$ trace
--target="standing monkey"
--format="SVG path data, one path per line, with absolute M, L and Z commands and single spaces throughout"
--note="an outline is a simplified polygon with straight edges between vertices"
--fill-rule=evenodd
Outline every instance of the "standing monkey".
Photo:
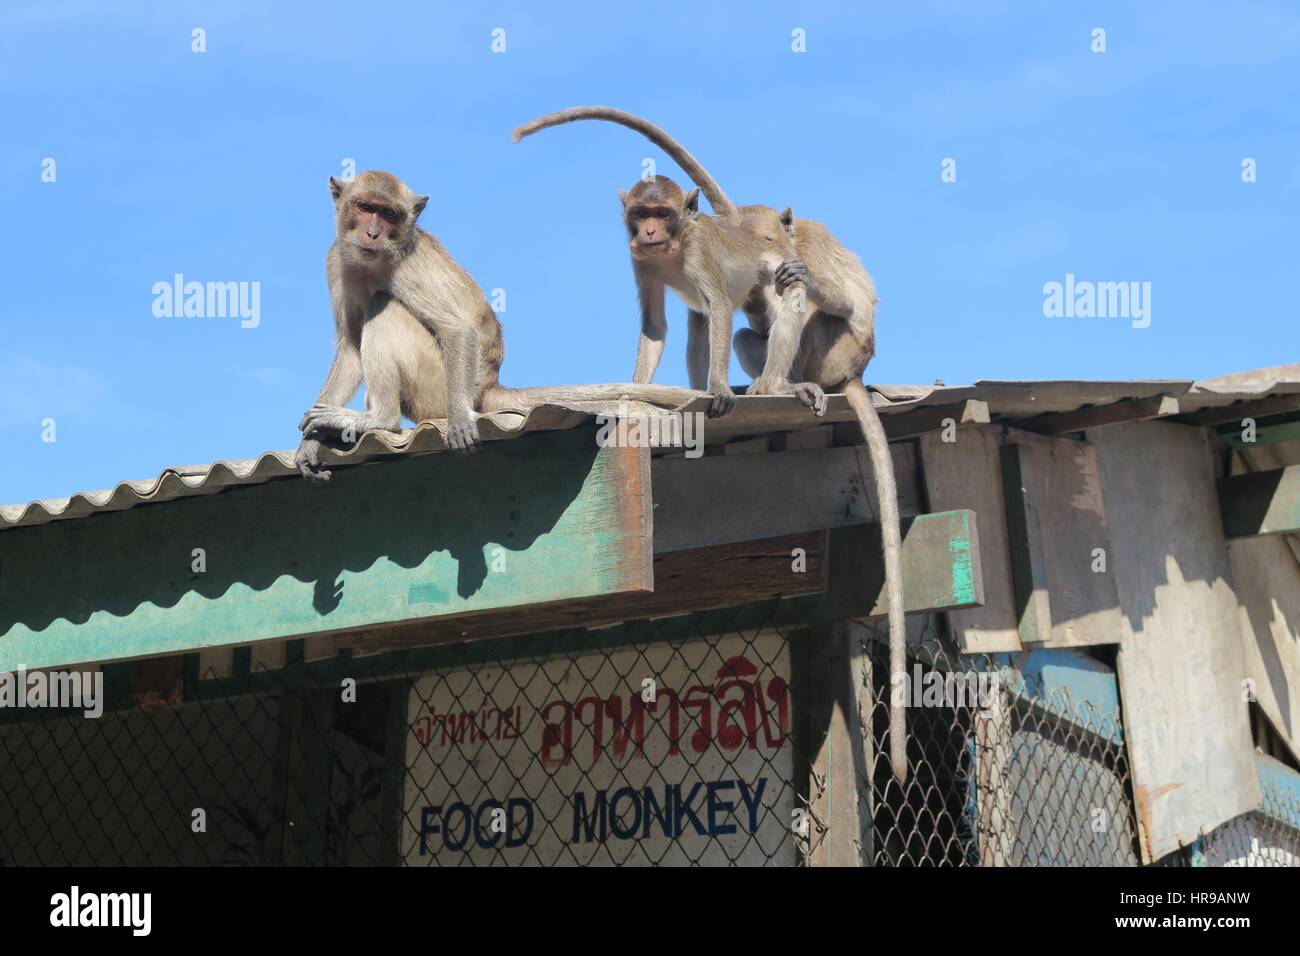
M 688 306 L 687 364 L 691 387 L 712 393 L 711 416 L 725 414 L 734 406 L 735 396 L 727 381 L 733 313 L 754 295 L 767 299 L 774 309 L 777 302 L 772 276 L 779 265 L 795 253 L 791 236 L 783 216 L 767 206 L 736 207 L 702 166 L 664 131 L 634 115 L 605 107 L 575 108 L 539 118 L 514 130 L 515 142 L 540 130 L 579 119 L 605 119 L 641 132 L 686 170 L 698 187 L 685 194 L 668 176 L 640 180 L 621 197 L 641 311 L 641 328 L 634 382 L 650 383 L 661 358 L 666 331 L 665 288 L 672 287 Z M 700 214 L 698 203 L 701 189 L 713 208 L 714 216 Z M 812 408 L 819 397 L 800 389 L 796 394 Z
M 415 422 L 447 418 L 447 444 L 456 451 L 469 452 L 477 442 L 476 415 L 507 409 L 524 411 L 548 401 L 639 400 L 669 405 L 683 404 L 699 394 L 685 389 L 647 385 L 604 385 L 525 389 L 508 389 L 498 382 L 504 347 L 500 324 L 478 285 L 432 235 L 415 225 L 429 198 L 415 195 L 400 179 L 386 172 L 365 171 L 347 183 L 330 178 L 330 189 L 336 209 L 336 238 L 327 255 L 326 266 L 336 328 L 337 350 L 321 393 L 298 425 L 304 436 L 294 459 L 305 477 L 327 479 L 330 473 L 319 465 L 320 440 L 352 442 L 369 430 L 398 431 L 403 414 Z M 345 408 L 364 380 L 367 386 L 364 412 Z
M 887 437 L 861 376 L 874 353 L 875 286 L 857 257 L 835 240 L 823 226 L 765 206 L 735 207 L 695 158 L 662 129 L 632 114 L 606 107 L 578 107 L 539 117 L 513 131 L 514 141 L 547 128 L 583 119 L 607 120 L 640 132 L 672 158 L 699 187 L 684 196 L 673 180 L 661 176 L 639 183 L 623 198 L 642 310 L 642 334 L 638 350 L 637 381 L 649 381 L 661 355 L 666 323 L 663 312 L 663 284 L 672 285 L 692 308 L 690 333 L 696 332 L 697 313 L 690 295 L 699 295 L 701 275 L 714 267 L 728 293 L 726 324 L 730 329 L 731 303 L 741 304 L 751 326 L 736 333 L 734 346 L 743 369 L 755 379 L 747 394 L 795 394 L 818 414 L 825 412 L 825 390 L 844 392 L 862 430 L 877 483 L 889 616 L 890 673 L 905 672 L 905 625 L 901 570 L 901 535 L 895 477 Z M 894 774 L 901 782 L 907 779 L 906 723 L 903 708 L 893 707 L 890 722 L 890 756 Z M 698 216 L 698 194 L 702 189 L 718 218 Z M 694 388 L 699 358 L 688 341 L 688 363 Z M 715 228 L 692 228 L 714 222 Z

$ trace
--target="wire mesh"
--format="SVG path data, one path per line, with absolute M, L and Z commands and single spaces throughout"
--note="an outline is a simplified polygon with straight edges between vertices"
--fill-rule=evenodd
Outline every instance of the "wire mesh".
M 1015 671 L 1010 656 L 958 655 L 930 617 L 909 648 L 907 678 L 889 680 L 887 647 L 875 624 L 817 623 L 797 601 L 786 600 L 682 618 L 310 662 L 291 646 L 283 667 L 199 673 L 191 657 L 111 668 L 108 708 L 99 719 L 51 710 L 0 711 L 0 859 L 8 865 L 816 865 L 833 842 L 852 845 L 860 862 L 881 866 L 1134 865 L 1138 860 L 1132 789 L 1118 722 Z M 1227 824 L 1207 840 L 1212 859 L 1254 865 L 1295 863 L 1300 813 L 1278 792 L 1257 813 Z M 858 768 L 848 784 L 830 774 L 816 657 L 834 640 L 843 640 L 852 717 L 847 723 Z M 907 704 L 909 779 L 901 785 L 890 772 L 887 725 L 892 698 Z M 858 823 L 829 813 L 828 788 L 849 796 Z M 175 686 L 158 691 L 159 674 L 176 673 Z

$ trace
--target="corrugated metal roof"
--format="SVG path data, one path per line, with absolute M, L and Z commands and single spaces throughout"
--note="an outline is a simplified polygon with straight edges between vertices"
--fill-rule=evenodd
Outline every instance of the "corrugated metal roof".
M 1232 374 L 1202 381 L 1164 380 L 1117 382 L 1073 381 L 981 381 L 969 386 L 874 386 L 876 402 L 883 415 L 974 399 L 987 402 L 993 421 L 1017 421 L 1043 414 L 1069 412 L 1092 406 L 1166 394 L 1179 399 L 1183 413 L 1276 395 L 1300 395 L 1300 363 Z M 255 459 L 218 461 L 210 465 L 170 467 L 153 479 L 123 482 L 111 490 L 79 493 L 67 499 L 43 499 L 20 505 L 0 506 L 0 529 L 41 524 L 130 508 L 140 504 L 220 492 L 228 488 L 296 476 L 292 451 L 271 451 Z M 737 436 L 786 431 L 853 419 L 844 396 L 831 396 L 825 418 L 813 418 L 796 398 L 741 395 L 732 414 L 708 422 L 703 435 L 710 444 Z M 512 438 L 526 433 L 575 427 L 600 414 L 618 414 L 618 403 L 575 403 L 540 406 L 526 415 L 504 411 L 481 418 L 479 434 L 487 442 Z M 447 450 L 440 423 L 426 423 L 399 433 L 369 432 L 348 452 L 325 452 L 322 459 L 332 466 L 354 465 L 393 455 L 433 453 Z M 709 400 L 703 397 L 677 409 L 684 412 L 704 412 Z M 623 410 L 636 413 L 656 410 L 638 403 L 623 403 Z

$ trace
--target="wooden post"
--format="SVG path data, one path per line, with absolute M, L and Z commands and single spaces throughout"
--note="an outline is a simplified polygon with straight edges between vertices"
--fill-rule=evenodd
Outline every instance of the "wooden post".
M 841 621 L 799 633 L 801 679 L 796 691 L 803 689 L 805 703 L 796 709 L 805 715 L 804 746 L 796 749 L 796 776 L 807 780 L 800 789 L 807 802 L 808 822 L 806 866 L 870 866 L 873 856 L 872 832 L 871 771 L 874 756 L 870 734 L 871 695 L 870 662 L 863 645 L 864 626 L 854 622 Z M 802 755 L 806 761 L 801 767 L 798 762 Z
M 994 695 L 988 709 L 974 711 L 974 730 L 976 745 L 976 824 L 980 864 L 985 867 L 1008 866 L 1013 864 L 1014 821 L 1012 817 L 1011 796 L 1008 786 L 1008 769 L 1010 758 L 1010 711 L 1007 697 L 998 681 L 994 686 Z

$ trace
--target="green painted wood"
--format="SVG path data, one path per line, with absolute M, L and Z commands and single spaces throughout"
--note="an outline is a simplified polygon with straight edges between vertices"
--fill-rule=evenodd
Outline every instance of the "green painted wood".
M 1285 468 L 1229 477 L 1218 480 L 1218 494 L 1225 535 L 1229 539 L 1300 531 L 1300 464 Z
M 404 458 L 336 471 L 332 482 L 317 487 L 295 478 L 199 497 L 0 533 L 0 671 L 169 654 L 409 620 L 445 617 L 652 589 L 649 458 L 646 449 L 596 448 L 592 429 L 579 430 L 506 442 L 467 458 L 449 454 Z M 206 551 L 206 572 L 191 570 L 195 548 Z
M 983 605 L 984 593 L 975 513 L 964 509 L 916 516 L 901 521 L 904 600 L 906 613 L 929 613 Z M 888 614 L 879 524 L 834 528 L 830 533 L 826 620 L 838 617 L 882 617 Z
M 1269 445 L 1279 444 L 1300 439 L 1300 416 L 1288 416 L 1284 418 L 1260 420 L 1256 425 L 1252 441 L 1244 441 L 1243 436 L 1244 429 L 1238 425 L 1220 427 L 1217 431 L 1227 447 L 1237 449 L 1247 449 Z

